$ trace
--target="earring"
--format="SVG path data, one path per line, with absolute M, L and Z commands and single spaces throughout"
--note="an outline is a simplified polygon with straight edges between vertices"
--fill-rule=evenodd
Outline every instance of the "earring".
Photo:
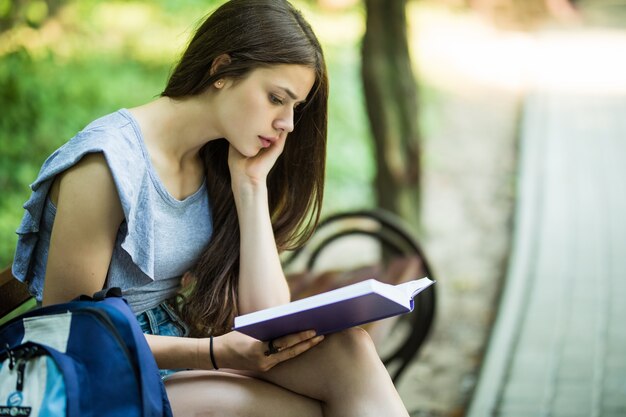
M 224 82 L 221 79 L 215 82 L 215 86 L 218 88 L 222 88 Z

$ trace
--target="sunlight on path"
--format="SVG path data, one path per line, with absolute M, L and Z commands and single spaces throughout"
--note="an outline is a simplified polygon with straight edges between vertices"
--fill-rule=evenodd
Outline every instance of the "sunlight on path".
M 414 2 L 410 5 L 412 50 L 422 96 L 421 118 L 424 131 L 424 196 L 423 219 L 425 226 L 424 243 L 439 275 L 439 309 L 434 333 L 398 388 L 413 416 L 453 416 L 464 415 L 478 378 L 485 343 L 494 317 L 497 294 L 509 249 L 512 207 L 518 150 L 517 139 L 523 100 L 540 92 L 562 98 L 554 106 L 566 109 L 571 101 L 591 105 L 601 98 L 620 100 L 626 93 L 626 31 L 576 26 L 547 27 L 531 32 L 497 30 L 476 15 L 434 8 L 423 3 Z M 581 123 L 604 123 L 604 119 L 579 113 L 558 120 L 572 130 Z M 619 118 L 619 111 L 611 115 Z
M 535 33 L 507 32 L 493 28 L 477 16 L 459 15 L 440 9 L 413 7 L 413 51 L 421 76 L 436 85 L 458 88 L 467 80 L 515 91 L 531 89 L 554 90 L 565 92 L 616 94 L 626 93 L 626 31 L 598 28 L 565 28 L 545 29 Z

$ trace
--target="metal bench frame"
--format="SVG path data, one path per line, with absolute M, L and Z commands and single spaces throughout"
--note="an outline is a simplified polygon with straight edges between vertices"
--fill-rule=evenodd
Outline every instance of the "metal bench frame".
M 311 240 L 303 247 L 288 254 L 285 258 L 283 263 L 286 269 L 298 259 L 305 257 L 305 271 L 315 271 L 316 264 L 324 251 L 331 250 L 330 245 L 334 242 L 345 237 L 358 235 L 368 237 L 380 242 L 383 249 L 383 257 L 387 258 L 398 257 L 414 257 L 420 260 L 422 276 L 435 279 L 432 269 L 423 249 L 398 217 L 386 211 L 374 209 L 343 212 L 330 216 L 322 221 Z M 415 308 L 412 313 L 401 317 L 395 325 L 408 323 L 410 327 L 407 337 L 396 346 L 392 353 L 383 358 L 384 365 L 396 368 L 392 373 L 393 382 L 397 382 L 413 359 L 415 359 L 429 334 L 435 318 L 436 292 L 434 287 L 430 287 L 415 299 Z M 316 235 L 324 236 L 316 240 Z M 421 278 L 413 276 L 409 279 Z

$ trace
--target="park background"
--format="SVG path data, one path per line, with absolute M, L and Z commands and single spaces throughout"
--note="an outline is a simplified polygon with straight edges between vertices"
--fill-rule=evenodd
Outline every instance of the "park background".
M 406 2 L 406 33 L 418 100 L 420 182 L 413 186 L 419 198 L 409 223 L 427 251 L 439 279 L 438 318 L 433 332 L 418 360 L 397 385 L 402 396 L 414 416 L 463 416 L 474 388 L 509 257 L 514 219 L 519 127 L 525 93 L 540 84 L 566 88 L 610 89 L 624 68 L 623 61 L 615 62 L 613 47 L 623 47 L 623 9 L 618 1 L 600 0 L 578 1 L 578 11 L 563 1 L 485 0 L 415 0 Z M 197 0 L 127 0 L 121 1 L 71 0 L 0 0 L 0 266 L 8 266 L 13 256 L 17 229 L 29 188 L 45 158 L 90 121 L 122 107 L 131 107 L 156 98 L 197 23 L 221 1 Z M 325 50 L 331 82 L 327 182 L 323 214 L 378 205 L 376 184 L 377 156 L 366 109 L 361 70 L 361 44 L 366 28 L 366 6 L 357 0 L 293 1 L 313 26 Z M 577 59 L 583 53 L 613 64 L 615 74 L 599 79 L 586 72 Z M 610 36 L 588 40 L 577 35 L 581 25 L 609 27 Z

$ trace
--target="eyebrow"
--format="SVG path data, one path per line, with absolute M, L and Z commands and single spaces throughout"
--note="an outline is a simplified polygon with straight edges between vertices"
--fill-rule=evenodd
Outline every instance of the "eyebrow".
M 282 90 L 290 97 L 294 100 L 297 100 L 298 98 L 296 94 L 288 88 L 280 86 L 277 87 Z M 304 99 L 299 102 L 302 103 L 303 103 L 307 100 L 305 99 Z

